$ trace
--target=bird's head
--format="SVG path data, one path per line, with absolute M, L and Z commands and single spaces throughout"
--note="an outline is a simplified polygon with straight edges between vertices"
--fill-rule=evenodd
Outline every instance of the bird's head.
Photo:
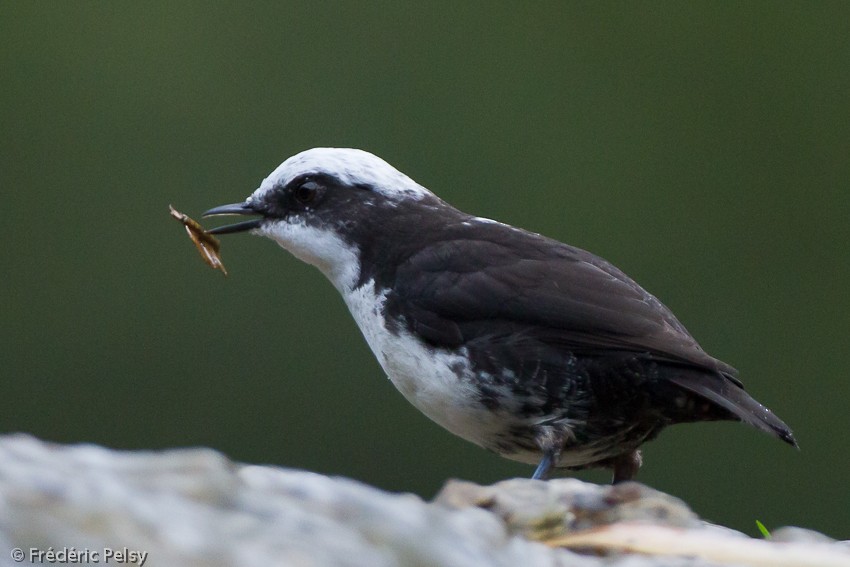
M 382 222 L 389 221 L 398 209 L 409 209 L 410 205 L 438 206 L 443 203 L 430 192 L 377 156 L 362 150 L 334 148 L 313 148 L 290 157 L 274 170 L 244 202 L 216 207 L 205 212 L 203 216 L 226 215 L 241 215 L 258 217 L 250 220 L 210 229 L 211 234 L 225 234 L 248 231 L 270 238 L 300 259 L 319 268 L 339 290 L 350 289 L 358 275 L 358 260 L 363 232 Z

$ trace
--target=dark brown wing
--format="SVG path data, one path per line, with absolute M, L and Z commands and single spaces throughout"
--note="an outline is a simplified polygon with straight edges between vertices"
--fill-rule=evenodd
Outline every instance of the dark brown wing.
M 589 252 L 505 225 L 494 223 L 476 226 L 474 231 L 458 227 L 446 232 L 445 237 L 432 240 L 402 262 L 395 274 L 393 291 L 384 308 L 432 345 L 447 348 L 470 347 L 469 353 L 489 358 L 495 345 L 514 344 L 505 354 L 518 359 L 527 356 L 529 344 L 546 344 L 577 355 L 596 355 L 636 352 L 665 363 L 667 380 L 716 404 L 741 420 L 797 446 L 789 427 L 745 392 L 734 368 L 706 354 L 668 308 L 613 265 Z M 514 367 L 522 367 L 526 360 L 512 360 Z
M 644 352 L 658 359 L 688 364 L 734 377 L 735 369 L 706 354 L 684 327 L 664 305 L 621 271 L 606 261 L 588 252 L 532 233 L 495 223 L 476 226 L 476 231 L 454 230 L 445 239 L 433 242 L 408 258 L 399 268 L 394 287 L 397 294 L 392 304 L 387 306 L 419 324 L 416 331 L 435 346 L 456 347 L 487 335 L 516 332 L 534 332 L 541 340 L 591 354 L 611 350 Z

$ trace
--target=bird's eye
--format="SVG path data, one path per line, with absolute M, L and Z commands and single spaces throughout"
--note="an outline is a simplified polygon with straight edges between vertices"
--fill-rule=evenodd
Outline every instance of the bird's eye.
M 294 197 L 300 204 L 308 204 L 314 201 L 320 190 L 321 186 L 314 181 L 305 181 L 295 188 L 294 193 Z

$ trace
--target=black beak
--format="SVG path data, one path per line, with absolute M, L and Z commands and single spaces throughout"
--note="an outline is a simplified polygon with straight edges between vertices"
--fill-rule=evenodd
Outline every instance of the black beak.
M 246 202 L 242 203 L 231 204 L 215 207 L 203 213 L 203 217 L 222 215 L 260 215 L 261 213 L 254 208 L 249 203 Z M 260 227 L 263 219 L 259 218 L 233 224 L 221 226 L 206 231 L 211 234 L 225 234 L 248 231 Z

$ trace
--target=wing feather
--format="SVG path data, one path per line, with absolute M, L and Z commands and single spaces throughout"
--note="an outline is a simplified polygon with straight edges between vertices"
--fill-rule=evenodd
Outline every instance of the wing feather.
M 508 334 L 519 331 L 535 333 L 544 342 L 563 345 L 587 353 L 617 350 L 643 352 L 658 359 L 684 363 L 720 372 L 730 378 L 736 375 L 735 369 L 707 355 L 670 310 L 612 264 L 588 252 L 539 235 L 499 224 L 477 226 L 474 237 L 471 231 L 455 230 L 444 239 L 431 242 L 402 262 L 396 274 L 395 295 L 391 306 L 409 319 L 422 322 L 418 330 L 430 343 L 452 347 L 479 340 L 486 335 Z

